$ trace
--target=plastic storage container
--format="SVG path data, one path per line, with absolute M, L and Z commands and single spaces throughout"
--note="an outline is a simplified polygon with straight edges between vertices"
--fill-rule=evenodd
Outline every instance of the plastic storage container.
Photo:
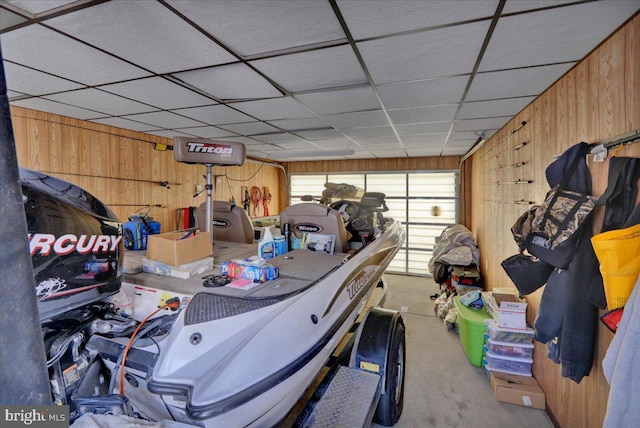
M 493 371 L 497 371 L 524 376 L 532 376 L 531 370 L 531 366 L 533 362 L 533 358 L 520 358 L 516 357 L 498 356 L 490 351 L 486 353 L 485 358 L 487 363 L 486 368 Z
M 467 357 L 471 364 L 478 367 L 482 367 L 482 361 L 484 342 L 484 336 L 486 328 L 485 320 L 491 316 L 483 309 L 473 309 L 465 306 L 459 301 L 460 297 L 455 295 L 454 300 L 454 304 L 458 311 L 458 326 L 461 343 Z
M 487 344 L 488 351 L 489 351 L 498 356 L 514 357 L 527 358 L 531 358 L 533 353 L 534 345 L 531 343 L 517 343 L 495 341 L 492 339 L 488 339 Z
M 172 276 L 178 278 L 187 279 L 202 273 L 213 270 L 213 257 L 206 257 L 186 264 L 175 266 L 152 260 L 145 258 L 142 259 L 143 269 L 144 272 L 167 276 Z
M 529 327 L 525 330 L 518 330 L 498 327 L 498 326 L 494 319 L 487 319 L 485 322 L 488 335 L 490 339 L 499 342 L 522 343 L 532 343 L 534 336 L 534 330 Z

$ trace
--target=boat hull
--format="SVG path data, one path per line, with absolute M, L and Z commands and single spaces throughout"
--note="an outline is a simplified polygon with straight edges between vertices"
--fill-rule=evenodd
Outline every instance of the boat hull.
M 296 294 L 280 300 L 276 299 L 251 300 L 256 309 L 227 317 L 189 323 L 190 315 L 200 300 L 205 302 L 199 309 L 203 314 L 212 309 L 206 305 L 239 304 L 235 301 L 223 301 L 208 293 L 196 295 L 188 307 L 178 318 L 169 336 L 160 346 L 161 350 L 148 384 L 149 391 L 172 397 L 172 414 L 181 416 L 178 420 L 212 426 L 271 426 L 284 418 L 326 363 L 340 341 L 349 331 L 382 275 L 404 240 L 404 231 L 400 224 L 393 223 L 366 247 L 325 277 Z

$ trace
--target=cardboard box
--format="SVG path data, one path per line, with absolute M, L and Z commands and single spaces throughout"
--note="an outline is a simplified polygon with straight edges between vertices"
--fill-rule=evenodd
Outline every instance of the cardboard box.
M 522 376 L 492 371 L 490 371 L 490 379 L 492 388 L 498 401 L 541 409 L 545 410 L 545 394 L 538 384 L 535 378 L 526 376 Z
M 520 329 L 525 330 L 527 326 L 526 323 L 526 313 L 527 303 L 520 303 L 516 302 L 502 301 L 499 307 L 499 313 L 498 326 L 502 328 Z
M 212 243 L 209 233 L 198 233 L 189 237 L 184 239 L 180 239 L 184 234 L 184 232 L 170 232 L 156 235 L 150 235 L 148 241 L 147 253 L 146 255 L 148 259 L 175 266 L 183 265 L 203 258 L 212 254 Z

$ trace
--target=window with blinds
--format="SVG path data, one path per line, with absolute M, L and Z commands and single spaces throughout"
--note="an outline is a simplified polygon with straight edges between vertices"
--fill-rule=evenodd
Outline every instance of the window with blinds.
M 428 172 L 328 174 L 295 174 L 290 176 L 290 204 L 299 203 L 303 195 L 311 195 L 317 199 L 321 197 L 325 182 L 346 183 L 360 187 L 368 191 L 385 193 L 389 211 L 384 214 L 403 224 L 407 233 L 405 243 L 389 266 L 389 272 L 417 275 L 429 275 L 427 264 L 432 255 L 436 239 L 446 227 L 457 223 L 459 202 L 458 191 L 458 171 L 444 171 Z

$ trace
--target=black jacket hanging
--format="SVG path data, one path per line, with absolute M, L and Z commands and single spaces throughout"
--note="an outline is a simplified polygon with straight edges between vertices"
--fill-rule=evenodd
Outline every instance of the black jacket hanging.
M 608 183 L 607 188 L 602 196 L 598 199 L 597 205 L 605 205 L 605 212 L 603 224 L 601 232 L 623 228 L 633 211 L 638 190 L 637 183 L 640 178 L 640 159 L 636 158 L 622 157 L 614 157 L 610 159 L 608 177 Z

